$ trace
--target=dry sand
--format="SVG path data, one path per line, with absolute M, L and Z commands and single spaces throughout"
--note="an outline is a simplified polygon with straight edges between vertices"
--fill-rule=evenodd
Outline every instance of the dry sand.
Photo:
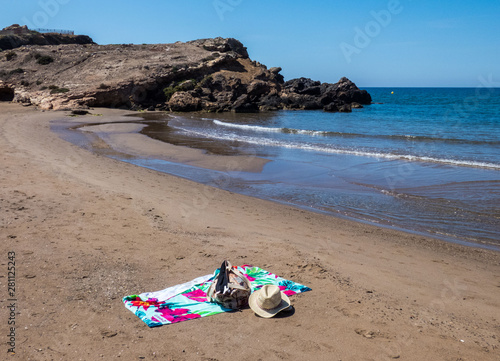
M 64 116 L 61 112 L 43 112 L 13 104 L 0 104 L 0 210 L 2 322 L 0 332 L 4 341 L 9 332 L 7 275 L 8 251 L 15 252 L 16 274 L 15 355 L 7 355 L 8 345 L 2 341 L 1 359 L 10 360 L 94 360 L 119 358 L 125 360 L 390 360 L 500 360 L 500 253 L 464 247 L 410 234 L 339 219 L 219 190 L 93 154 L 58 138 L 49 128 L 49 121 Z M 162 289 L 214 271 L 225 257 L 235 264 L 252 264 L 311 287 L 312 291 L 291 297 L 296 312 L 289 317 L 268 319 L 257 318 L 249 309 L 151 329 L 123 306 L 121 298 L 126 295 Z M 120 116 L 119 110 L 98 110 L 106 116 Z

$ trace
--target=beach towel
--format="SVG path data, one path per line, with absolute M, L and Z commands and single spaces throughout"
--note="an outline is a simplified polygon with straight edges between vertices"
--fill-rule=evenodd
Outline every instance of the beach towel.
M 124 305 L 150 327 L 155 327 L 184 321 L 232 311 L 234 310 L 223 308 L 221 305 L 207 301 L 207 292 L 212 281 L 218 275 L 219 269 L 217 269 L 214 274 L 206 275 L 195 279 L 189 282 L 171 287 L 160 291 L 143 293 L 138 295 L 127 296 L 123 298 Z M 309 287 L 287 280 L 260 268 L 247 265 L 236 267 L 251 282 L 253 291 L 270 284 L 279 286 L 277 287 L 288 296 L 312 290 Z

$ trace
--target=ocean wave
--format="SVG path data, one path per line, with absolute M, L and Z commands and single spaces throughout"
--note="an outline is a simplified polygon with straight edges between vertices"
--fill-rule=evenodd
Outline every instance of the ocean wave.
M 232 123 L 228 123 L 216 120 L 212 120 L 212 122 L 216 125 L 222 126 L 224 127 L 240 129 L 245 130 L 249 130 L 257 132 L 263 132 L 280 133 L 285 128 L 278 128 L 266 127 L 250 125 L 245 125 Z
M 327 131 L 321 131 L 298 129 L 289 128 L 283 127 L 280 128 L 276 127 L 267 127 L 251 125 L 247 125 L 231 123 L 228 123 L 216 120 L 212 120 L 213 123 L 220 126 L 244 130 L 248 130 L 256 132 L 271 133 L 299 134 L 309 135 L 316 136 L 347 136 L 358 137 L 363 136 L 362 134 L 348 133 L 337 132 Z
M 492 169 L 496 169 L 500 170 L 500 164 L 491 163 L 466 160 L 460 160 L 405 154 L 384 153 L 353 149 L 337 148 L 332 146 L 313 144 L 293 142 L 267 138 L 261 138 L 231 134 L 224 134 L 208 131 L 199 131 L 192 129 L 179 128 L 178 129 L 186 133 L 201 137 L 233 142 L 236 141 L 261 146 L 267 146 L 318 152 L 322 153 L 341 154 L 387 159 L 446 164 L 450 165 Z
M 303 135 L 329 137 L 358 138 L 387 139 L 391 139 L 408 141 L 439 142 L 463 144 L 492 145 L 500 145 L 500 141 L 493 141 L 471 140 L 456 138 L 443 138 L 430 136 L 404 135 L 365 134 L 344 132 L 325 131 L 298 129 L 283 127 L 266 127 L 254 125 L 248 125 L 224 122 L 217 120 L 205 118 L 202 119 L 212 121 L 215 125 L 228 128 L 239 129 L 245 131 L 249 131 L 265 133 L 301 134 Z

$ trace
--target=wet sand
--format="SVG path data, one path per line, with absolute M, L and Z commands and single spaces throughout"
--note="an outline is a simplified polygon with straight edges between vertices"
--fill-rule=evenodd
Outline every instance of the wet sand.
M 113 123 L 111 124 L 99 124 L 95 125 L 89 124 L 79 128 L 80 131 L 94 133 L 103 143 L 107 144 L 115 151 L 127 155 L 132 154 L 136 157 L 151 159 L 158 159 L 185 164 L 193 166 L 223 171 L 234 170 L 235 167 L 238 171 L 256 172 L 260 172 L 268 160 L 262 158 L 249 156 L 220 156 L 206 153 L 203 150 L 177 146 L 153 139 L 143 134 L 138 133 L 147 125 L 136 123 Z M 124 117 L 124 120 L 129 121 L 130 117 Z
M 5 359 L 34 360 L 162 359 L 169 360 L 283 359 L 340 360 L 499 360 L 500 253 L 461 246 L 419 236 L 335 218 L 212 188 L 91 153 L 61 139 L 50 130 L 49 120 L 62 118 L 65 112 L 41 112 L 14 104 L 2 103 L 0 107 L 0 145 L 1 159 L 0 230 L 3 270 L 0 275 L 4 312 L 7 297 L 7 252 L 16 252 L 16 354 Z M 255 316 L 249 309 L 151 329 L 123 306 L 121 298 L 127 295 L 159 290 L 211 272 L 226 258 L 234 264 L 252 264 L 311 287 L 313 291 L 291 297 L 296 312 L 289 317 L 265 320 Z M 99 109 L 100 122 L 122 117 L 124 111 Z M 3 313 L 0 333 L 8 335 L 7 313 Z M 67 118 L 72 122 L 81 122 L 82 118 Z

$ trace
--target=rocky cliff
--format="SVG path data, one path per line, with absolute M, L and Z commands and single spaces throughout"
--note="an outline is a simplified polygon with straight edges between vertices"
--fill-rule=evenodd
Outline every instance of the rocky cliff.
M 0 52 L 0 100 L 11 100 L 39 106 L 44 109 L 67 109 L 91 107 L 120 107 L 132 109 L 155 109 L 177 111 L 214 111 L 255 112 L 261 110 L 292 109 L 323 109 L 327 111 L 350 111 L 352 106 L 357 107 L 371 102 L 371 96 L 344 77 L 336 84 L 321 83 L 302 78 L 285 82 L 279 68 L 270 68 L 250 59 L 246 49 L 239 41 L 232 39 L 215 38 L 168 44 L 144 45 L 102 45 L 92 44 L 24 45 L 14 49 Z

